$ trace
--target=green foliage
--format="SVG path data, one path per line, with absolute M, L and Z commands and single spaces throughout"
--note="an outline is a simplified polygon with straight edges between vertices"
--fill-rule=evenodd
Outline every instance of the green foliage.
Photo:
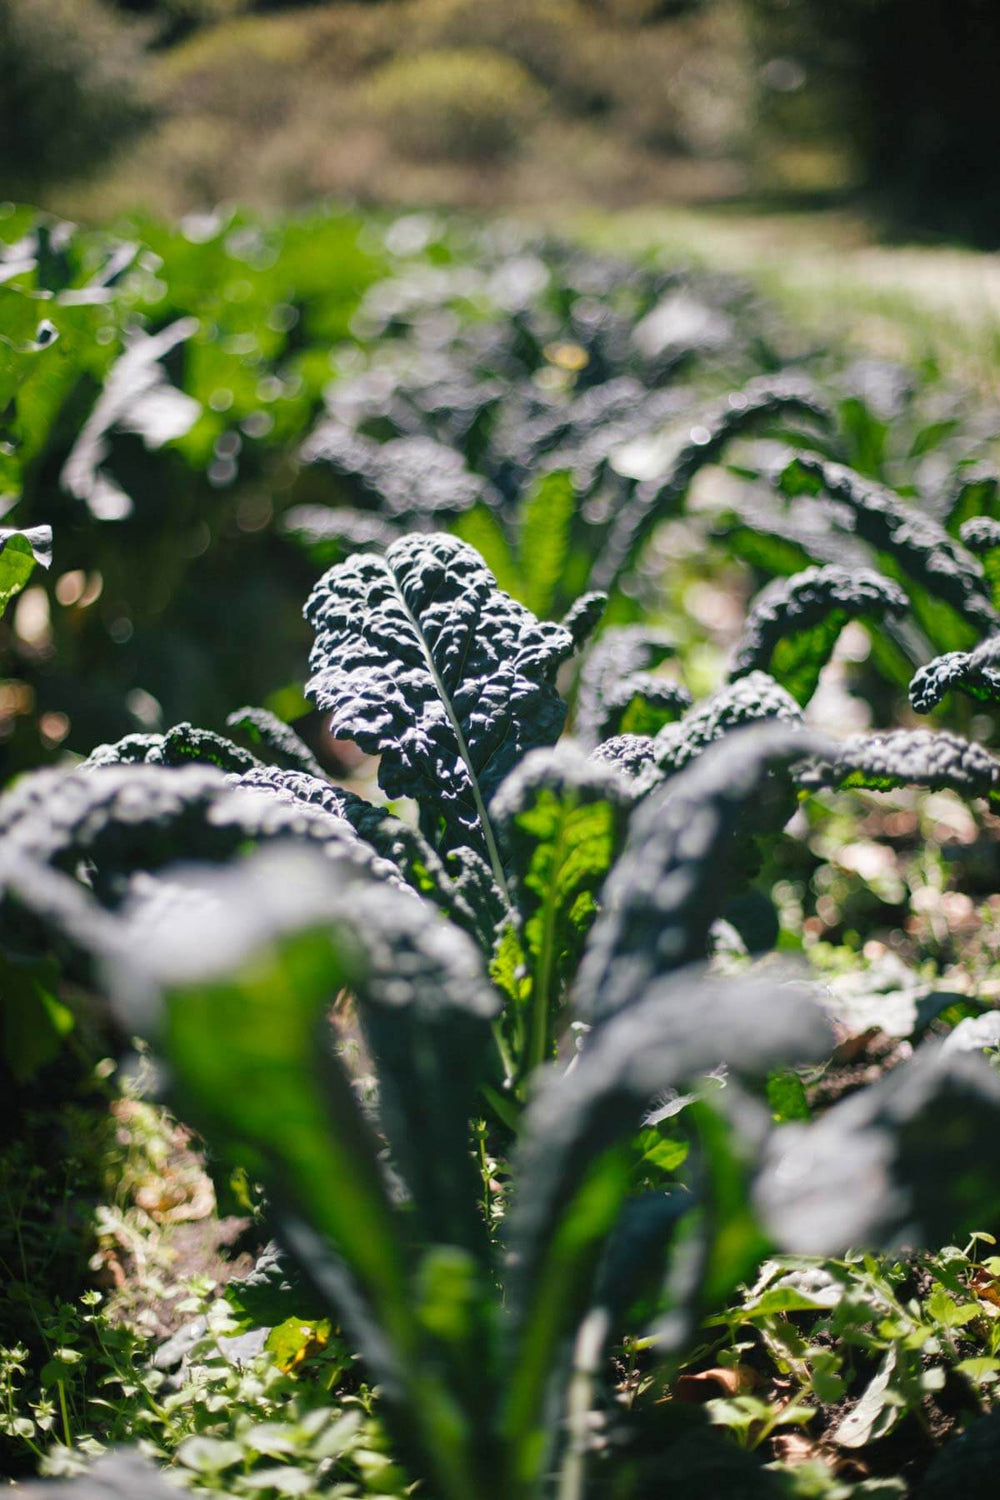
M 111 610 L 159 577 L 172 602 L 149 609 L 142 650 L 173 621 L 204 639 L 170 668 L 184 719 L 143 706 L 79 764 L 33 771 L 0 794 L 0 1039 L 14 1102 L 85 1049 L 89 1027 L 153 1040 L 173 1102 L 282 1245 L 222 1298 L 175 1378 L 150 1375 L 141 1343 L 127 1346 L 130 1392 L 94 1442 L 140 1438 L 203 1491 L 395 1494 L 419 1483 L 441 1500 L 648 1496 L 668 1473 L 775 1495 L 792 1481 L 762 1463 L 776 1431 L 796 1427 L 866 1453 L 934 1391 L 935 1338 L 962 1390 L 989 1388 L 998 1351 L 966 1269 L 949 1274 L 943 1244 L 1000 1216 L 991 1139 L 999 1112 L 995 1017 L 971 992 L 996 993 L 989 910 L 975 917 L 981 956 L 963 968 L 963 931 L 991 886 L 989 824 L 977 802 L 997 799 L 990 677 L 996 618 L 985 570 L 990 487 L 975 488 L 960 420 L 905 406 L 896 427 L 868 384 L 834 399 L 783 373 L 764 318 L 729 286 L 413 216 L 379 227 L 330 214 L 271 228 L 224 216 L 118 246 L 15 214 L 7 224 L 4 481 L 18 506 L 0 552 L 11 573 L 11 681 L 101 683 L 82 592 L 99 571 Z M 8 1437 L 30 1453 L 59 1420 L 67 1470 L 87 1451 L 92 1360 L 42 1319 L 44 1355 L 6 1353 Z M 972 687 L 984 709 L 954 732 L 893 728 L 909 678 L 916 707 L 938 708 L 949 685 Z M 225 700 L 200 728 L 198 664 L 212 649 L 205 610 L 237 636 Z M 662 1398 L 712 1357 L 736 1382 L 690 1421 Z M 794 1394 L 787 1405 L 738 1383 L 747 1327 Z M 930 1246 L 933 1285 L 897 1297 L 889 1260 L 901 1245 Z M 281 618 L 323 567 L 306 609 L 314 635 L 308 710 L 300 679 L 308 631 Z M 888 1311 L 842 1312 L 866 1276 L 896 1297 Z M 809 1257 L 845 1256 L 840 1294 L 808 1282 Z M 59 569 L 52 590 L 27 568 L 48 555 L 42 520 L 54 522 Z M 178 563 L 175 531 L 205 521 L 207 551 Z M 261 617 L 245 641 L 231 613 L 244 590 Z M 810 729 L 805 707 L 855 731 L 829 738 Z M 810 1471 L 800 1484 L 839 1500 L 838 1481 Z M 892 1049 L 852 1063 L 873 1031 Z M 278 479 L 274 535 L 260 497 Z M 58 336 L 38 339 L 40 305 Z M 819 1005 L 808 964 L 828 981 Z M 92 1483 L 114 1485 L 118 1457 Z
M 7 529 L 0 531 L 0 610 L 4 610 L 10 602 L 25 586 L 30 578 L 36 563 L 47 569 L 51 564 L 52 550 L 51 528 L 39 527 L 25 533 Z
M 458 842 L 480 842 L 502 889 L 503 881 L 485 803 L 506 773 L 529 748 L 556 740 L 566 711 L 554 688 L 555 671 L 573 651 L 572 637 L 562 626 L 538 623 L 529 612 L 501 592 L 473 548 L 441 534 L 395 542 L 383 559 L 355 558 L 332 569 L 316 587 L 306 609 L 316 632 L 308 691 L 322 710 L 331 712 L 331 729 L 381 756 L 380 781 L 389 796 L 411 795 L 422 803 L 426 827 L 439 816 Z
M 818 685 L 820 674 L 830 657 L 842 628 L 849 619 L 868 616 L 878 620 L 888 614 L 903 614 L 908 604 L 902 590 L 880 575 L 867 571 L 853 575 L 842 569 L 830 566 L 819 569 L 809 569 L 786 580 L 776 580 L 755 600 L 729 670 L 733 680 L 759 669 L 768 672 L 804 707 Z
M 519 954 L 510 1019 L 512 1054 L 532 1069 L 552 1055 L 561 1028 L 557 1005 L 577 967 L 586 935 L 593 921 L 604 880 L 620 852 L 631 795 L 625 783 L 613 771 L 591 761 L 568 741 L 552 751 L 534 750 L 505 781 L 489 809 L 510 874 Z M 505 965 L 515 961 L 511 953 L 504 952 Z

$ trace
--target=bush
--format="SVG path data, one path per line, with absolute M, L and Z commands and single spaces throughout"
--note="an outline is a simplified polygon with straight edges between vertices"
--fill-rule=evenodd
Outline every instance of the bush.
M 134 31 L 117 23 L 96 0 L 0 0 L 0 195 L 37 197 L 40 186 L 69 178 L 99 165 L 138 129 L 146 113 L 136 85 L 142 62 L 142 49 Z
M 591 113 L 607 104 L 610 94 L 592 67 L 591 52 L 595 36 L 608 40 L 599 24 L 595 29 L 595 16 L 576 0 L 507 0 L 502 6 L 483 6 L 479 0 L 417 0 L 412 7 L 414 22 L 413 51 L 435 48 L 487 48 L 512 58 L 551 92 L 555 105 L 573 114 Z
M 389 62 L 374 74 L 366 90 L 369 105 L 396 151 L 420 159 L 457 159 L 486 162 L 500 160 L 515 153 L 523 133 L 540 113 L 544 104 L 544 91 L 516 61 L 485 48 L 432 52 Z

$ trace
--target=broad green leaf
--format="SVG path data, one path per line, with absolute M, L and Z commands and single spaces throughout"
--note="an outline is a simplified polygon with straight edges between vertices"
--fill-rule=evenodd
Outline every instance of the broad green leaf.
M 444 1372 L 441 1350 L 432 1354 L 413 1299 L 405 1216 L 391 1205 L 378 1161 L 378 1144 L 332 1043 L 327 1016 L 338 991 L 350 987 L 357 997 L 379 1073 L 381 1122 L 406 1169 L 425 1172 L 412 1188 L 429 1226 L 442 1212 L 454 1226 L 476 1213 L 475 1176 L 460 1124 L 479 1077 L 469 1032 L 489 1029 L 490 998 L 480 989 L 473 946 L 408 895 L 386 903 L 387 890 L 358 883 L 350 870 L 288 850 L 254 857 L 225 872 L 206 870 L 188 878 L 195 899 L 174 904 L 171 912 L 135 910 L 110 973 L 126 1023 L 153 1036 L 170 1063 L 174 1104 L 224 1154 L 248 1168 L 267 1188 L 286 1241 L 318 1288 L 335 1298 L 342 1320 L 359 1342 L 405 1447 L 418 1447 L 440 1493 L 454 1500 L 474 1491 L 478 1435 L 464 1419 L 459 1385 Z M 447 1363 L 468 1362 L 464 1349 L 448 1352 Z M 454 1200 L 472 1178 L 469 1202 Z M 477 1302 L 476 1339 L 481 1339 L 481 1297 Z M 447 953 L 456 941 L 462 949 L 455 964 Z M 428 1123 L 440 1132 L 431 1143 L 425 1137 Z M 429 1183 L 433 1202 L 420 1196 Z M 462 1079 L 455 1060 L 470 1070 Z
M 808 1120 L 811 1116 L 801 1075 L 794 1072 L 778 1072 L 771 1075 L 767 1082 L 767 1101 L 774 1119 L 778 1123 Z
M 496 514 L 485 506 L 477 506 L 455 518 L 451 527 L 452 533 L 477 551 L 496 579 L 499 587 L 516 598 L 520 597 L 521 581 L 514 550 L 511 546 Z
M 577 505 L 577 497 L 571 474 L 565 470 L 552 470 L 535 482 L 524 499 L 520 510 L 517 550 L 520 585 L 518 596 L 539 618 L 550 618 L 564 572 Z
M 19 531 L 0 528 L 0 614 L 5 610 L 12 598 L 22 591 L 30 578 L 36 564 L 48 569 L 52 560 L 52 535 L 50 527 L 40 526 L 27 531 Z
M 592 761 L 570 741 L 555 749 L 532 751 L 502 785 L 490 807 L 509 873 L 521 946 L 527 968 L 526 985 L 518 989 L 526 1008 L 513 1014 L 514 1052 L 528 1071 L 553 1055 L 560 1022 L 560 1000 L 576 969 L 583 944 L 597 912 L 600 890 L 621 846 L 632 797 L 627 785 L 611 768 Z
M 794 725 L 782 723 L 729 732 L 681 773 L 643 799 L 632 816 L 627 841 L 605 887 L 602 910 L 588 938 L 575 988 L 578 1009 L 585 1020 L 599 1022 L 641 999 L 649 983 L 705 953 L 711 927 L 740 881 L 750 875 L 758 857 L 753 837 L 781 827 L 794 809 L 794 798 L 783 770 L 818 747 L 812 736 Z

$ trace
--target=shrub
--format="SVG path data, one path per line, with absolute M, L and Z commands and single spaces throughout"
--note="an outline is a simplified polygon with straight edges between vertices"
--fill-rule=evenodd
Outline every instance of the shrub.
M 487 47 L 512 58 L 552 93 L 554 104 L 573 113 L 590 113 L 607 105 L 612 94 L 602 70 L 594 66 L 592 53 L 595 40 L 608 42 L 604 30 L 577 0 L 509 0 L 502 6 L 484 7 L 475 0 L 420 0 L 412 7 L 415 21 L 414 49 Z
M 469 161 L 498 161 L 514 153 L 524 132 L 541 111 L 545 94 L 518 63 L 486 48 L 434 52 L 393 61 L 376 71 L 366 91 L 371 111 L 381 123 L 394 149 L 418 159 L 457 158 Z
M 140 126 L 146 113 L 137 86 L 143 52 L 136 32 L 117 23 L 96 0 L 0 0 L 0 193 L 36 197 L 41 184 L 65 179 L 98 166 Z

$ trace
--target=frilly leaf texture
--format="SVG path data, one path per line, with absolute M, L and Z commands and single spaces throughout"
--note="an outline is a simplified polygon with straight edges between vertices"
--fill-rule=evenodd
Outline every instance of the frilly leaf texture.
M 268 792 L 235 786 L 224 773 L 210 766 L 110 765 L 72 771 L 42 770 L 24 778 L 0 799 L 0 834 L 26 858 L 72 873 L 82 859 L 92 863 L 94 892 L 104 901 L 117 901 L 133 872 L 156 870 L 181 859 L 226 860 L 246 845 L 282 838 L 301 838 L 397 885 L 404 884 L 396 866 L 375 854 L 345 819 L 318 806 L 293 805 Z
M 561 623 L 570 632 L 575 650 L 580 650 L 589 638 L 599 622 L 607 604 L 607 595 L 599 591 L 591 591 L 579 596 L 564 616 Z
M 591 752 L 592 759 L 599 763 L 611 765 L 622 774 L 630 778 L 641 780 L 648 772 L 657 781 L 654 753 L 654 739 L 646 735 L 622 734 L 604 741 Z
M 320 809 L 332 817 L 346 822 L 363 841 L 398 871 L 399 878 L 443 909 L 459 926 L 476 935 L 485 948 L 491 945 L 493 928 L 501 915 L 502 903 L 498 892 L 492 891 L 488 870 L 479 862 L 474 873 L 484 870 L 487 889 L 478 889 L 464 863 L 458 867 L 459 879 L 454 878 L 424 837 L 384 807 L 374 805 L 349 790 L 335 786 L 322 777 L 298 770 L 275 767 L 260 767 L 241 776 L 236 784 L 246 789 L 265 792 L 292 806 Z M 463 890 L 468 890 L 471 898 L 467 900 Z
M 980 556 L 1000 546 L 1000 521 L 990 516 L 974 516 L 962 523 L 959 532 L 960 539 L 963 545 L 976 556 Z
M 901 500 L 889 489 L 863 478 L 848 467 L 799 453 L 776 475 L 778 486 L 788 495 L 825 493 L 840 509 L 843 529 L 857 535 L 931 595 L 949 605 L 968 635 L 972 629 L 984 634 L 1000 628 L 1000 616 L 994 608 L 978 562 L 938 524 Z
M 956 688 L 981 701 L 991 702 L 1000 701 L 1000 633 L 988 638 L 970 652 L 954 651 L 935 658 L 916 672 L 910 685 L 909 694 L 911 705 L 919 713 L 927 713 L 937 706 L 948 692 Z
M 244 707 L 228 715 L 225 727 L 239 730 L 266 759 L 281 767 L 300 771 L 322 778 L 323 771 L 309 749 L 291 726 L 266 709 L 257 707 Z
M 724 688 L 695 708 L 678 723 L 665 726 L 653 740 L 653 764 L 644 775 L 643 784 L 647 787 L 682 770 L 710 746 L 734 729 L 768 720 L 780 720 L 795 726 L 802 725 L 802 712 L 794 698 L 769 675 L 761 671 L 754 671 Z
M 223 771 L 236 773 L 250 770 L 260 763 L 252 753 L 213 731 L 198 728 L 186 721 L 161 734 L 136 734 L 127 736 L 119 742 L 98 746 L 83 764 L 89 769 L 119 764 L 140 764 L 176 767 L 192 763 L 214 766 Z
M 360 555 L 332 568 L 316 586 L 305 611 L 316 632 L 307 691 L 330 717 L 331 730 L 381 758 L 379 780 L 388 797 L 412 796 L 427 809 L 441 809 L 443 843 L 484 846 L 495 869 L 498 864 L 485 808 L 495 789 L 527 750 L 556 741 L 566 712 L 554 685 L 557 666 L 573 652 L 573 636 L 560 625 L 539 621 L 500 589 L 474 549 L 448 535 L 410 536 L 390 547 L 384 559 Z
M 807 703 L 831 654 L 841 629 L 848 620 L 862 617 L 878 619 L 903 613 L 909 605 L 906 595 L 898 585 L 871 569 L 854 571 L 835 565 L 809 568 L 787 579 L 775 579 L 754 600 L 730 668 L 731 681 L 757 670 L 767 671 L 801 704 Z
M 813 790 L 822 787 L 858 787 L 881 791 L 914 784 L 934 790 L 950 789 L 967 797 L 989 797 L 995 795 L 1000 779 L 1000 763 L 982 747 L 947 731 L 936 733 L 925 730 L 899 730 L 882 735 L 857 733 L 838 745 L 834 759 L 814 763 L 798 771 L 795 779 L 802 788 Z
M 426 517 L 458 514 L 478 503 L 495 505 L 499 498 L 485 479 L 467 468 L 460 452 L 427 436 L 401 437 L 380 444 L 337 420 L 323 422 L 303 445 L 300 455 L 303 464 L 319 466 L 344 480 L 353 503 L 368 506 L 390 518 L 405 518 L 410 525 L 426 524 Z

